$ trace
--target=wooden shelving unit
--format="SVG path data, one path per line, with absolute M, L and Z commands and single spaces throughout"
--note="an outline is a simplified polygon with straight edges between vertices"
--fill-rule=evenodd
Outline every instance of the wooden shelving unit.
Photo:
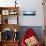
M 2 37 L 2 32 L 5 32 L 4 29 L 8 28 L 7 29 L 11 29 L 15 33 L 19 31 L 18 17 L 19 18 L 19 7 L 0 7 L 0 32 L 1 32 L 1 41 L 0 41 L 0 46 L 18 46 L 18 42 L 20 41 L 15 39 L 15 40 L 8 40 L 9 41 L 3 39 L 3 37 Z M 13 24 L 11 23 L 10 25 L 8 21 L 10 15 L 10 17 L 16 17 L 16 23 L 13 23 Z M 14 19 L 10 21 L 13 21 L 14 20 L 15 21 Z M 15 30 L 15 29 L 17 29 Z M 11 32 L 11 31 L 10 31 Z M 17 35 L 17 34 L 16 34 Z M 13 38 L 14 39 L 14 38 Z

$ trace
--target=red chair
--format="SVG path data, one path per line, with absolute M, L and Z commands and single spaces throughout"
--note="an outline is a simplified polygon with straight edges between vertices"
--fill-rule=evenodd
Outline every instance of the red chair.
M 33 36 L 36 38 L 38 42 L 37 43 L 35 46 L 41 46 L 40 42 L 38 41 L 36 33 L 34 32 L 32 28 L 31 28 L 27 29 L 27 31 L 25 33 L 23 38 L 22 39 L 21 46 L 27 46 L 25 42 L 25 40 Z

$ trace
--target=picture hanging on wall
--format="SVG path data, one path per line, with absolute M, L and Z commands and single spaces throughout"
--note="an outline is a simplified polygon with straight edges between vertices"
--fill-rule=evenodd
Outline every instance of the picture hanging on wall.
M 36 11 L 23 11 L 23 15 L 26 16 L 35 16 L 36 15 Z

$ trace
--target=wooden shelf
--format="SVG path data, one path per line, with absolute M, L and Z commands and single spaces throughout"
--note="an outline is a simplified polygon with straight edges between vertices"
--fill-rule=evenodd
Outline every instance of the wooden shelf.
M 9 14 L 8 14 L 5 16 L 10 15 L 19 15 L 19 7 L 0 7 L 0 14 L 2 14 L 2 9 L 4 11 L 5 10 L 9 10 L 7 11 Z M 18 12 L 15 14 L 11 14 L 9 13 L 12 12 Z M 4 13 L 4 15 L 5 15 L 5 14 Z
M 13 32 L 15 28 L 17 31 L 18 32 L 20 28 L 20 27 L 17 23 L 16 25 L 14 24 L 1 24 L 0 27 L 1 27 L 1 31 L 3 31 L 3 29 L 8 28 L 13 30 Z
M 18 46 L 19 41 L 7 41 L 3 42 L 5 41 L 2 42 L 1 40 L 0 45 L 5 46 Z
M 3 42 L 7 43 L 10 42 L 10 43 L 14 42 L 15 43 L 15 42 L 19 42 L 19 40 L 12 41 L 11 39 L 10 41 L 3 41 Z M 2 41 L 1 42 L 2 42 Z
M 18 7 L 0 7 L 0 10 L 8 10 L 6 9 L 10 10 L 14 9 L 17 10 L 20 8 Z
M 18 23 L 18 17 L 19 17 L 19 7 L 0 7 L 0 17 L 1 19 L 0 20 L 1 20 L 1 24 L 0 24 L 0 32 L 3 33 L 4 29 L 12 29 L 10 31 L 14 31 L 14 34 L 15 32 L 18 33 L 19 32 L 20 27 Z M 13 40 L 15 36 L 13 37 L 13 39 L 11 39 L 9 41 L 5 41 L 4 39 L 2 39 L 3 37 L 2 37 L 2 34 L 1 34 L 1 41 L 0 41 L 0 46 L 18 46 L 18 42 L 20 41 L 17 39 L 17 42 L 15 38 L 15 41 L 13 41 Z M 7 17 L 9 17 L 9 16 L 14 16 L 15 17 L 17 16 L 16 20 L 17 19 L 17 24 L 9 24 L 8 21 Z M 17 38 L 19 38 L 16 36 Z M 3 12 L 2 11 L 3 11 Z M 11 13 L 10 12 L 11 12 Z M 17 12 L 17 13 L 16 12 Z M 15 13 L 16 13 L 16 14 Z M 6 18 L 6 19 L 5 19 Z M 4 34 L 3 34 L 4 35 Z M 13 35 L 13 34 L 12 35 Z M 14 35 L 15 35 L 15 34 Z M 17 34 L 16 34 L 17 35 Z M 11 37 L 12 38 L 12 37 Z

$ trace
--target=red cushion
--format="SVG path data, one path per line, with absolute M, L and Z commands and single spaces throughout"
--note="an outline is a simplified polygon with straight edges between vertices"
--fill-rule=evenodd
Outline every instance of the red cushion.
M 30 29 L 27 29 L 25 33 L 23 38 L 22 39 L 22 43 L 21 41 L 22 46 L 26 46 L 25 39 L 29 39 L 27 38 L 34 36 L 36 37 L 37 36 L 33 29 L 32 28 L 28 28 Z M 37 46 L 37 45 L 36 44 L 36 46 Z

